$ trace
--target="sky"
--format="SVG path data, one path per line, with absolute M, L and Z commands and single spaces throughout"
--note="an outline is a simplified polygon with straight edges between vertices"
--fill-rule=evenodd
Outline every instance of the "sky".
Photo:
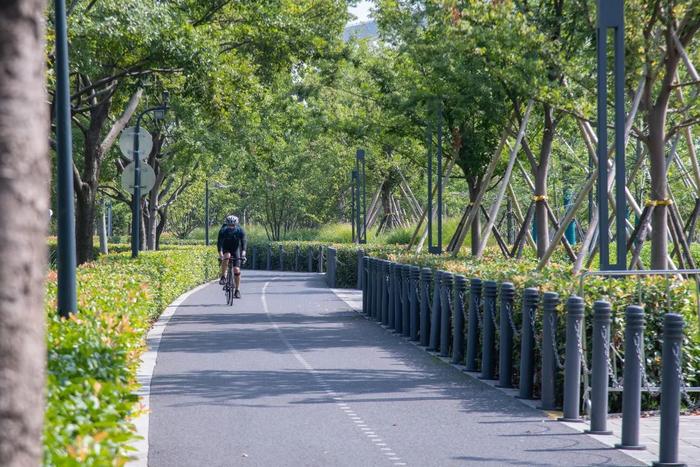
M 359 2 L 357 6 L 349 8 L 349 12 L 358 18 L 358 19 L 349 24 L 352 24 L 369 20 L 370 10 L 373 3 L 371 0 L 364 0 Z

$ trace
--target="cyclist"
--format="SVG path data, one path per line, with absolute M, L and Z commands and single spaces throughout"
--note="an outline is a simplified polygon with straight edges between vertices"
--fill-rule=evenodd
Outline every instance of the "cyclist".
M 234 215 L 230 215 L 225 218 L 225 223 L 220 230 L 218 234 L 217 247 L 221 261 L 220 280 L 221 285 L 225 285 L 229 259 L 233 262 L 233 269 L 235 289 L 234 297 L 240 298 L 240 293 L 239 289 L 240 283 L 240 269 L 242 262 L 246 262 L 246 251 L 247 241 L 245 232 L 239 224 L 239 219 Z

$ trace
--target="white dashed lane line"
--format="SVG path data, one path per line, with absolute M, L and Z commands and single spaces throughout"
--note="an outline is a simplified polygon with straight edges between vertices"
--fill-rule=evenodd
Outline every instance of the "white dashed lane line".
M 351 409 L 347 403 L 339 396 L 323 378 L 321 374 L 311 366 L 289 341 L 277 324 L 273 321 L 268 308 L 266 297 L 266 290 L 272 281 L 267 281 L 262 290 L 261 298 L 264 310 L 267 318 L 292 354 L 300 363 L 314 378 L 322 389 L 331 400 L 336 401 L 336 404 L 360 430 L 360 434 L 364 434 L 376 446 L 380 448 L 380 452 L 387 456 L 388 460 L 393 461 L 393 465 L 398 466 L 404 466 L 408 464 L 402 462 L 400 457 L 373 431 L 355 411 Z

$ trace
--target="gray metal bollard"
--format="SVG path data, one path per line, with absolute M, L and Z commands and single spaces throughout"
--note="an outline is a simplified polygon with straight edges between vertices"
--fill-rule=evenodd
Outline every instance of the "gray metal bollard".
M 376 291 L 374 281 L 374 258 L 368 257 L 367 265 L 366 278 L 366 286 L 369 292 L 368 295 L 368 312 L 367 314 L 369 318 L 374 315 L 374 298 Z
M 386 260 L 382 260 L 381 267 L 381 309 L 380 320 L 383 325 L 388 325 L 388 312 L 390 304 L 390 277 L 389 272 L 390 262 Z
M 367 291 L 367 309 L 365 313 L 367 317 L 371 317 L 373 312 L 373 287 L 373 280 L 374 278 L 372 270 L 373 264 L 373 258 L 366 256 L 365 277 L 365 288 Z
M 329 287 L 334 288 L 336 287 L 337 259 L 337 249 L 328 247 L 327 252 L 327 264 L 326 281 Z
M 611 318 L 611 305 L 607 301 L 599 300 L 594 303 L 594 309 L 592 339 L 591 411 L 590 418 L 590 428 L 586 433 L 602 435 L 611 435 L 612 431 L 607 430 L 609 371 L 610 328 Z
M 369 315 L 369 295 L 370 293 L 369 282 L 367 279 L 369 267 L 369 257 L 363 256 L 362 262 L 361 279 L 362 277 L 361 284 L 363 303 L 363 313 Z
M 270 244 L 269 243 L 267 249 L 266 266 L 266 270 L 271 270 L 272 249 L 272 248 Z
M 280 271 L 284 271 L 284 257 L 285 253 L 284 250 L 283 245 L 280 245 L 279 248 L 279 269 Z
M 484 300 L 482 326 L 483 339 L 482 340 L 482 352 L 481 379 L 495 379 L 495 362 L 496 358 L 495 339 L 495 315 L 497 291 L 497 283 L 494 281 L 483 281 Z
M 295 248 L 295 253 L 294 268 L 294 272 L 299 271 L 299 263 L 300 249 L 299 245 L 296 245 Z
M 375 287 L 376 291 L 375 295 L 375 299 L 374 320 L 381 322 L 382 316 L 382 298 L 385 291 L 383 288 L 383 284 L 385 283 L 383 271 L 383 264 L 384 260 L 380 259 L 375 259 Z
M 442 274 L 441 283 L 442 289 L 440 303 L 441 301 L 440 340 L 440 356 L 445 357 L 449 356 L 450 339 L 451 335 L 452 308 L 453 286 L 453 275 L 446 272 Z
M 555 381 L 557 369 L 556 334 L 557 318 L 557 313 L 556 308 L 560 302 L 558 294 L 551 292 L 545 292 L 543 299 L 543 327 L 542 350 L 541 389 L 541 409 L 550 410 L 556 408 L 556 404 Z
M 251 269 L 256 269 L 257 259 L 257 247 L 254 246 L 252 250 L 251 263 Z
M 319 246 L 317 262 L 318 262 L 317 267 L 317 272 L 319 273 L 323 273 L 324 271 L 324 251 L 323 246 Z
M 364 250 L 360 249 L 356 250 L 357 258 L 357 271 L 356 289 L 360 290 L 363 288 L 362 283 L 363 258 L 365 255 Z
M 430 338 L 429 345 L 427 350 L 432 351 L 436 351 L 439 345 L 440 337 L 441 309 L 441 277 L 443 273 L 442 271 L 436 270 L 433 276 L 433 282 L 434 286 L 433 291 L 433 298 L 431 308 L 430 331 Z
M 584 314 L 584 302 L 582 298 L 577 296 L 571 296 L 568 300 L 566 305 L 567 313 L 566 323 L 567 327 L 566 332 L 566 349 L 563 405 L 563 417 L 559 420 L 571 422 L 580 422 L 583 420 L 579 417 L 580 397 L 582 354 L 582 334 Z
M 645 363 L 644 356 L 644 314 L 642 306 L 629 305 L 625 313 L 625 334 L 624 353 L 622 417 L 622 431 L 621 442 L 615 446 L 621 449 L 642 450 L 646 448 L 639 443 L 641 402 L 642 368 Z
M 313 250 L 311 247 L 307 247 L 307 271 L 309 272 L 313 272 Z
M 376 320 L 377 316 L 380 312 L 381 301 L 380 294 L 381 292 L 379 279 L 380 273 L 379 268 L 380 260 L 373 258 L 371 262 L 371 280 L 372 292 L 371 296 L 372 300 L 371 311 L 371 317 Z
M 679 428 L 680 398 L 682 381 L 681 352 L 684 324 L 683 319 L 679 314 L 668 313 L 664 316 L 663 331 L 662 362 L 660 442 L 659 461 L 652 464 L 656 466 L 680 466 L 685 464 L 679 462 Z
M 429 345 L 430 323 L 430 285 L 432 281 L 432 270 L 428 268 L 422 268 L 420 272 L 420 282 L 421 280 L 420 292 L 421 296 L 420 301 L 420 318 L 419 325 L 420 345 L 427 347 Z
M 403 336 L 408 337 L 410 336 L 410 329 L 409 325 L 410 313 L 410 270 L 412 266 L 408 265 L 404 265 L 402 269 L 402 297 L 401 330 Z
M 477 278 L 472 278 L 470 282 L 470 299 L 468 319 L 467 353 L 466 360 L 466 371 L 476 372 L 478 369 L 478 364 L 477 360 L 478 356 L 479 328 L 480 318 L 479 319 L 481 301 L 482 285 L 482 281 Z
M 394 303 L 393 316 L 394 320 L 392 329 L 396 332 L 401 332 L 401 320 L 402 298 L 402 281 L 401 272 L 404 265 L 396 263 L 394 269 L 394 279 L 395 283 L 394 294 Z
M 528 399 L 533 399 L 533 387 L 535 371 L 534 365 L 535 353 L 535 319 L 539 298 L 539 291 L 535 288 L 528 288 L 524 290 L 522 312 L 521 343 L 520 377 L 519 384 L 519 398 Z
M 395 304 L 395 296 L 396 298 L 395 290 L 396 286 L 395 275 L 394 273 L 396 264 L 392 262 L 389 262 L 387 270 L 388 274 L 388 300 L 387 321 L 386 323 L 389 328 L 393 328 L 395 323 L 395 316 L 394 312 Z
M 409 335 L 411 341 L 418 341 L 419 306 L 419 295 L 420 273 L 420 268 L 417 266 L 411 266 L 409 272 L 409 312 L 410 316 L 409 321 Z
M 512 388 L 513 368 L 513 350 L 514 328 L 513 316 L 512 316 L 515 291 L 514 285 L 509 282 L 503 282 L 500 288 L 500 323 L 499 366 L 499 380 L 498 387 L 507 388 Z
M 461 275 L 454 275 L 454 287 L 455 291 L 454 306 L 452 310 L 453 322 L 452 360 L 452 363 L 459 364 L 463 363 L 464 357 L 464 294 L 467 288 L 467 280 L 465 276 Z

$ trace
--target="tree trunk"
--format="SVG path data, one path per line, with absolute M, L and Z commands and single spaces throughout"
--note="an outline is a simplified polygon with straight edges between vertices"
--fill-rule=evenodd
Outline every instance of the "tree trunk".
M 391 197 L 391 191 L 389 187 L 389 183 L 387 181 L 383 181 L 381 188 L 381 202 L 383 215 L 382 218 L 382 229 L 376 233 L 380 233 L 383 228 L 384 232 L 393 228 L 392 220 Z
M 665 130 L 667 111 L 680 56 L 671 36 L 671 32 L 667 28 L 664 32 L 666 43 L 666 52 L 664 58 L 664 71 L 663 78 L 659 84 L 657 97 L 653 106 L 649 105 L 651 101 L 651 90 L 654 83 L 650 83 L 651 75 L 647 75 L 647 81 L 643 98 L 644 106 L 647 110 L 648 137 L 646 142 L 649 150 L 650 165 L 651 191 L 650 195 L 653 200 L 662 201 L 668 199 L 667 184 L 667 177 L 665 165 L 665 148 L 666 134 Z M 667 269 L 668 265 L 668 224 L 667 217 L 668 207 L 664 205 L 655 206 L 652 216 L 651 253 L 651 269 Z M 680 42 L 688 42 L 697 29 L 699 23 L 686 25 L 689 36 L 682 38 Z
M 649 137 L 647 142 L 649 151 L 650 164 L 651 192 L 651 200 L 667 200 L 667 184 L 665 166 L 665 150 L 664 146 L 665 136 L 666 105 L 662 107 L 656 106 L 649 111 L 648 116 Z M 651 269 L 667 269 L 667 252 L 668 248 L 667 225 L 667 206 L 655 206 L 652 215 L 651 254 Z
M 77 263 L 82 264 L 94 259 L 94 251 L 93 238 L 95 231 L 94 227 L 95 213 L 95 200 L 94 191 L 88 186 L 83 186 L 81 190 L 76 190 L 76 243 Z
M 157 223 L 156 230 L 155 249 L 160 251 L 160 242 L 161 236 L 164 231 L 167 224 L 168 212 L 168 205 L 158 210 L 159 218 L 159 222 Z
M 101 212 L 98 221 L 99 232 L 100 254 L 107 254 L 108 252 L 107 232 L 106 219 L 106 209 L 104 199 L 101 205 Z
M 144 212 L 146 234 L 145 232 L 146 248 L 148 250 L 156 250 L 157 224 L 157 217 L 158 213 L 157 208 L 157 189 L 155 188 L 148 194 L 149 201 Z
M 44 283 L 47 264 L 46 237 L 48 230 L 50 164 L 48 156 L 49 118 L 45 85 L 44 2 L 40 0 L 6 0 L 0 3 L 0 119 L 0 258 L 0 283 L 4 289 L 0 297 L 0 466 L 12 467 L 40 465 L 42 457 L 41 441 L 44 405 L 45 363 Z
M 534 172 L 535 184 L 535 196 L 543 196 L 545 200 L 547 196 L 547 186 L 549 163 L 555 131 L 555 123 L 552 115 L 553 111 L 549 105 L 544 105 L 544 111 L 545 123 L 540 151 L 539 162 Z M 538 258 L 542 258 L 549 247 L 549 229 L 548 216 L 545 202 L 537 200 L 535 212 L 535 222 L 537 233 L 537 254 Z
M 84 130 L 85 141 L 82 171 L 74 180 L 76 195 L 76 238 L 77 260 L 79 264 L 92 260 L 94 255 L 93 246 L 93 239 L 95 231 L 95 199 L 99 182 L 101 167 L 105 154 L 107 154 L 138 105 L 142 92 L 140 88 L 131 98 L 123 113 L 112 126 L 103 141 L 101 137 L 105 123 L 108 119 L 112 103 L 111 97 L 97 104 L 95 95 L 90 98 L 90 102 L 95 106 L 90 112 L 90 122 L 88 128 Z
M 477 212 L 473 219 L 471 227 L 471 256 L 477 256 L 481 239 L 480 238 L 481 227 L 480 220 L 481 216 L 479 212 Z M 470 202 L 472 205 L 472 209 L 479 209 L 473 205 L 480 190 L 480 184 L 478 179 L 469 178 L 469 192 Z

